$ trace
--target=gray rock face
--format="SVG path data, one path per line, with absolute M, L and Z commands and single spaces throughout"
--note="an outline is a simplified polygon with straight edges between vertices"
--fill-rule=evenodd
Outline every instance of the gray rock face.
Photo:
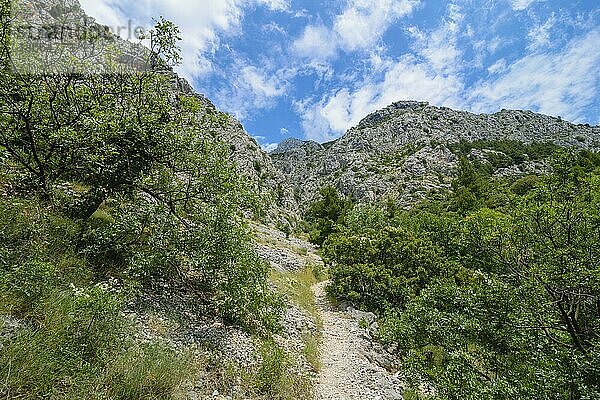
M 288 220 L 293 220 L 293 216 L 297 209 L 297 204 L 293 197 L 293 191 L 289 182 L 280 171 L 275 168 L 270 157 L 244 129 L 242 125 L 233 117 L 228 115 L 226 124 L 215 130 L 217 139 L 231 146 L 230 160 L 235 163 L 239 173 L 248 179 L 254 190 L 261 195 L 264 204 L 270 221 L 285 225 L 289 223 Z
M 479 115 L 442 107 L 435 107 L 423 102 L 403 101 L 393 104 L 366 117 L 355 127 L 349 130 L 343 137 L 328 145 L 322 145 L 312 142 L 287 142 L 271 154 L 274 164 L 293 184 L 295 197 L 302 208 L 315 199 L 321 186 L 333 185 L 344 194 L 363 202 L 369 202 L 388 196 L 396 200 L 399 204 L 408 206 L 421 199 L 428 193 L 447 190 L 456 173 L 458 158 L 450 149 L 450 145 L 462 141 L 511 139 L 525 143 L 540 142 L 551 142 L 560 146 L 587 149 L 598 149 L 600 145 L 600 127 L 573 124 L 561 119 L 525 111 L 513 111 L 503 110 L 495 114 Z M 526 161 L 524 164 L 496 171 L 497 176 L 531 173 L 543 171 L 545 166 Z M 483 150 L 471 153 L 470 158 L 485 162 L 493 150 Z
M 156 60 L 150 51 L 139 43 L 125 41 L 112 34 L 109 27 L 98 24 L 93 18 L 86 15 L 77 0 L 14 0 L 11 10 L 11 59 L 13 67 L 19 72 L 30 74 L 76 73 L 84 75 L 102 73 L 116 74 L 128 72 L 149 70 Z M 137 39 L 143 31 L 136 31 L 132 26 L 129 34 L 132 39 Z
M 304 141 L 294 138 L 290 138 L 281 142 L 276 149 L 269 154 L 282 154 L 293 151 L 293 150 L 306 147 L 306 146 L 310 146 L 314 147 L 318 149 L 322 149 L 321 145 L 313 141 Z

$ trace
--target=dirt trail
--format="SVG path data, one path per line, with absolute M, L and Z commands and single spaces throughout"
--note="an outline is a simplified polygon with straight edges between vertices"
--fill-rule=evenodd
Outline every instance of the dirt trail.
M 359 328 L 358 321 L 345 312 L 338 311 L 329 303 L 324 290 L 328 282 L 322 282 L 312 287 L 323 323 L 321 354 L 321 368 L 315 390 L 317 400 L 385 400 L 402 399 L 400 382 L 396 374 L 391 374 L 383 368 L 369 361 L 370 343 L 363 330 Z

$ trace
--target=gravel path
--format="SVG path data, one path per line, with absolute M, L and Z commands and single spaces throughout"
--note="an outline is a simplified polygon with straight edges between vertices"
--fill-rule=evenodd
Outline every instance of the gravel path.
M 321 368 L 315 389 L 317 400 L 389 400 L 402 399 L 401 392 L 401 384 L 397 374 L 393 374 L 368 360 L 374 358 L 369 356 L 371 345 L 365 331 L 359 328 L 357 320 L 351 317 L 348 313 L 335 310 L 328 300 L 324 289 L 328 282 L 323 282 L 313 286 L 313 288 L 323 323 L 321 351 Z

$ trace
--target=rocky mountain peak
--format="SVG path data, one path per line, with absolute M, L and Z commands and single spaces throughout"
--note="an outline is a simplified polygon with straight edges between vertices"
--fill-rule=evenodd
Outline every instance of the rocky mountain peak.
M 443 107 L 432 106 L 425 102 L 411 101 L 399 101 L 370 114 L 338 140 L 326 145 L 309 145 L 301 141 L 286 143 L 278 151 L 271 154 L 274 164 L 291 182 L 295 189 L 295 194 L 300 204 L 307 204 L 317 196 L 319 188 L 328 185 L 333 185 L 344 194 L 351 196 L 360 201 L 373 201 L 388 195 L 407 206 L 422 198 L 429 192 L 448 190 L 456 172 L 459 156 L 452 150 L 458 142 L 497 141 L 510 140 L 526 144 L 535 143 L 551 143 L 559 146 L 593 150 L 600 148 L 600 127 L 570 123 L 560 118 L 519 110 L 503 110 L 494 114 L 475 114 Z M 498 175 L 535 173 L 543 170 L 544 166 L 532 161 L 495 171 Z M 503 157 L 492 149 L 484 149 L 475 155 L 486 157 Z
M 270 153 L 272 155 L 282 154 L 290 152 L 295 151 L 302 148 L 316 150 L 322 150 L 324 146 L 314 141 L 305 141 L 295 138 L 288 138 L 283 141 L 279 144 L 277 148 Z
M 430 105 L 428 102 L 423 102 L 407 100 L 396 102 L 380 110 L 378 110 L 370 114 L 359 122 L 357 129 L 360 129 L 375 125 L 396 114 L 408 111 L 408 110 L 417 111 L 421 111 Z

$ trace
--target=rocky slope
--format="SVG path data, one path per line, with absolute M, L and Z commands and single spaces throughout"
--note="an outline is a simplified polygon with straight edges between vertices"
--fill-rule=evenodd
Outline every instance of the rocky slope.
M 510 139 L 525 143 L 540 142 L 551 142 L 561 146 L 594 149 L 600 148 L 600 128 L 587 125 L 576 125 L 560 119 L 525 111 L 503 111 L 489 115 L 478 115 L 442 107 L 435 107 L 423 102 L 404 101 L 393 104 L 368 116 L 338 140 L 322 145 L 317 143 L 294 140 L 284 142 L 271 155 L 275 166 L 293 182 L 295 197 L 299 204 L 307 205 L 316 195 L 319 188 L 325 185 L 334 185 L 343 193 L 362 201 L 372 201 L 389 195 L 401 204 L 409 205 L 422 198 L 429 192 L 448 189 L 455 175 L 458 159 L 451 146 L 461 141 L 494 140 Z M 538 172 L 544 168 L 543 163 L 526 161 L 507 169 L 494 171 L 500 175 L 505 174 Z M 470 157 L 484 161 L 493 150 L 483 149 L 472 153 Z

